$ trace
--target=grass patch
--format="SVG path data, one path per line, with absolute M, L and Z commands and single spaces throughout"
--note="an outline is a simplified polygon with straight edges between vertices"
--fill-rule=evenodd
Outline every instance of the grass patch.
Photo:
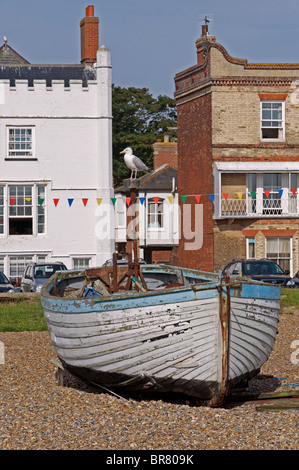
M 47 329 L 46 322 L 40 300 L 39 294 L 27 295 L 18 294 L 20 295 L 15 294 L 7 301 L 0 300 L 0 332 L 10 332 L 33 331 L 46 331 Z
M 295 289 L 283 288 L 281 290 L 281 307 L 285 308 L 286 307 L 292 307 L 296 309 L 299 309 L 299 289 Z

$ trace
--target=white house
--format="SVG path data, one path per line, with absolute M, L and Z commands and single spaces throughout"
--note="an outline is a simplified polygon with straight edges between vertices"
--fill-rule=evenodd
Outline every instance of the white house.
M 127 243 L 136 238 L 139 249 L 139 256 L 149 263 L 161 262 L 170 263 L 172 259 L 174 248 L 178 246 L 179 240 L 179 212 L 177 184 L 177 170 L 170 165 L 166 163 L 155 169 L 152 173 L 145 175 L 135 180 L 124 180 L 124 185 L 115 191 L 115 212 L 116 216 L 115 227 L 115 241 L 119 252 L 124 252 L 129 251 Z M 131 197 L 132 189 L 136 196 Z
M 111 258 L 114 248 L 113 205 L 108 203 L 113 195 L 112 176 L 112 89 L 110 53 L 105 46 L 98 48 L 98 18 L 94 17 L 94 9 L 90 5 L 86 10 L 86 16 L 81 22 L 81 65 L 31 65 L 6 43 L 0 48 L 0 271 L 4 271 L 12 280 L 22 276 L 25 264 L 30 261 L 63 261 L 68 268 L 101 265 L 106 259 Z

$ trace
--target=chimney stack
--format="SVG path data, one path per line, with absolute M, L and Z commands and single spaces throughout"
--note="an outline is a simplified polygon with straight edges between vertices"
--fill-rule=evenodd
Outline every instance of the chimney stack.
M 90 65 L 96 62 L 97 52 L 99 48 L 99 18 L 94 16 L 94 6 L 89 5 L 86 9 L 86 16 L 82 19 L 80 23 L 81 37 L 81 63 Z
M 202 36 L 196 41 L 197 55 L 197 64 L 200 66 L 204 64 L 209 43 L 212 42 L 216 42 L 216 40 L 215 36 L 213 36 L 209 35 L 208 30 L 208 26 L 209 25 L 206 24 L 202 25 Z

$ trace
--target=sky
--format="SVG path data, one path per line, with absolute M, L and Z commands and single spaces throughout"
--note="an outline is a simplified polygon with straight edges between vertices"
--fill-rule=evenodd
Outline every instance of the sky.
M 100 46 L 105 45 L 111 51 L 112 71 L 112 81 L 116 86 L 146 88 L 155 97 L 161 95 L 174 96 L 174 78 L 176 74 L 196 64 L 196 51 L 195 42 L 201 35 L 201 26 L 206 15 L 213 20 L 209 24 L 209 31 L 231 56 L 256 63 L 299 63 L 299 0 L 124 0 L 0 0 L 0 47 L 3 43 L 3 36 L 7 37 L 9 45 L 32 64 L 69 64 L 80 63 L 80 21 L 85 15 L 85 10 L 88 5 L 94 5 L 95 16 L 99 17 L 99 28 Z

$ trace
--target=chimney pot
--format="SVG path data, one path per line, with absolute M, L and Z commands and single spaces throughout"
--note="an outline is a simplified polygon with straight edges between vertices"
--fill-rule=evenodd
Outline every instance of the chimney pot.
M 90 5 L 86 8 L 86 17 L 93 17 L 94 15 L 94 6 Z
M 204 24 L 206 25 L 202 25 L 202 37 L 206 36 L 208 33 L 208 25 Z

